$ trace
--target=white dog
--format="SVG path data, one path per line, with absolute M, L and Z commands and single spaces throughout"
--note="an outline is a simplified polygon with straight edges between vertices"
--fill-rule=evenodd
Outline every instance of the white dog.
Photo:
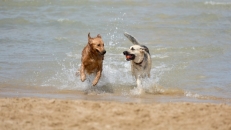
M 140 44 L 134 37 L 127 33 L 124 33 L 124 34 L 134 45 L 130 47 L 127 51 L 125 51 L 122 53 L 126 56 L 126 60 L 131 62 L 131 71 L 133 76 L 135 76 L 138 88 L 142 88 L 142 80 L 143 78 L 150 77 L 151 65 L 152 64 L 151 57 L 149 51 L 149 49 L 145 46 Z

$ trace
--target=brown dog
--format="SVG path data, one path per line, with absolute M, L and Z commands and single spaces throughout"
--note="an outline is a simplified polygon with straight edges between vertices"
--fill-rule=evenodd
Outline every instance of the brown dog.
M 103 65 L 104 55 L 106 52 L 106 51 L 104 48 L 104 43 L 99 33 L 96 38 L 91 38 L 90 33 L 88 33 L 88 43 L 83 50 L 82 53 L 81 63 L 80 74 L 81 81 L 84 82 L 86 79 L 86 73 L 90 75 L 91 74 L 93 73 L 97 75 L 92 83 L 93 86 L 95 86 L 98 82 L 101 76 L 102 70 Z

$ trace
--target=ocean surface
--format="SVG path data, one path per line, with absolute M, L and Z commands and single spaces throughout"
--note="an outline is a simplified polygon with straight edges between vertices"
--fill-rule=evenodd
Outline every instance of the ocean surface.
M 129 102 L 183 102 L 181 101 L 198 102 L 231 103 L 231 4 L 230 0 L 214 0 L 210 1 L 202 0 L 187 1 L 179 0 L 148 0 L 144 1 L 140 0 L 113 0 L 111 1 L 105 0 L 4 0 L 0 1 L 0 97 L 29 97 L 66 98 L 76 99 L 103 100 Z M 87 34 L 90 32 L 93 38 L 98 34 L 102 36 L 107 51 L 103 65 L 103 74 L 99 82 L 96 87 L 91 87 L 92 76 L 82 83 L 75 73 L 80 68 L 82 50 L 87 43 Z M 122 52 L 128 49 L 132 44 L 122 33 L 128 32 L 149 48 L 152 59 L 152 67 L 150 79 L 146 79 L 144 83 L 144 88 L 145 92 L 141 94 L 136 94 L 136 83 L 135 78 L 131 76 L 130 63 L 126 61 Z

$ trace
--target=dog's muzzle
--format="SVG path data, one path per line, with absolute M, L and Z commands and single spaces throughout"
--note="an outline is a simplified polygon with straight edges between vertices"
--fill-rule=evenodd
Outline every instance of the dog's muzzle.
M 124 51 L 123 53 L 126 57 L 127 62 L 128 61 L 133 60 L 135 59 L 135 55 L 134 54 L 130 54 L 128 51 Z
M 101 51 L 101 55 L 102 55 L 106 54 L 106 50 L 105 49 L 102 53 Z
M 105 50 L 101 52 L 99 50 L 95 50 L 99 52 L 99 54 L 103 55 L 106 54 L 106 50 Z

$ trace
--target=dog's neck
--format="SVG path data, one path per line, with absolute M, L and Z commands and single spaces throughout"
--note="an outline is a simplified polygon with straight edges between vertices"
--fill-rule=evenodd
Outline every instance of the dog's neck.
M 142 61 L 138 63 L 134 62 L 136 65 L 143 66 L 141 64 L 143 63 L 144 59 Z
M 136 65 L 141 66 L 142 66 L 142 63 L 145 62 L 143 61 L 147 59 L 147 54 L 145 53 L 143 58 L 142 61 L 141 61 L 138 63 L 137 63 L 133 61 Z M 146 68 L 146 65 L 145 66 Z

